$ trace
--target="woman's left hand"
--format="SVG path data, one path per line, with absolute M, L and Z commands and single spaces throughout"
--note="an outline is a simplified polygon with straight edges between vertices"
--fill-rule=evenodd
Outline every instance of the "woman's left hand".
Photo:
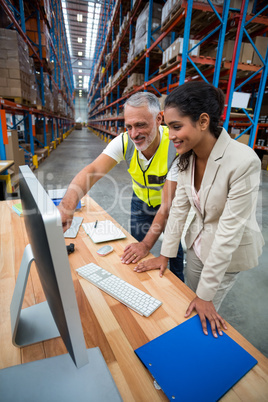
M 150 250 L 148 248 L 143 241 L 139 243 L 132 243 L 125 248 L 124 251 L 123 255 L 121 257 L 121 262 L 125 264 L 136 263 L 148 255 Z
M 212 301 L 207 301 L 203 300 L 196 296 L 194 300 L 190 304 L 186 312 L 185 317 L 189 317 L 189 316 L 195 308 L 199 316 L 202 326 L 204 334 L 208 335 L 206 319 L 210 322 L 212 333 L 215 338 L 219 337 L 217 336 L 217 330 L 220 336 L 222 333 L 221 326 L 227 331 L 227 327 L 223 318 L 216 311 Z

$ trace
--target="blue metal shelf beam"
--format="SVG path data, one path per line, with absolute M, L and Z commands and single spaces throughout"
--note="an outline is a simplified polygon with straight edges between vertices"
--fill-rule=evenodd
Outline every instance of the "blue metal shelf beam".
M 227 92 L 227 103 L 224 118 L 225 116 L 224 126 L 227 130 L 229 124 L 233 94 L 234 92 L 239 91 L 256 76 L 261 73 L 261 79 L 259 85 L 257 98 L 254 113 L 253 120 L 244 108 L 243 111 L 251 124 L 235 139 L 239 138 L 244 134 L 250 131 L 249 141 L 248 145 L 253 148 L 254 146 L 258 125 L 262 101 L 265 90 L 268 73 L 268 48 L 266 53 L 265 60 L 261 55 L 247 31 L 248 25 L 253 22 L 255 18 L 262 14 L 268 9 L 268 5 L 267 5 L 250 19 L 246 22 L 247 11 L 249 0 L 243 0 L 241 10 L 235 46 L 236 46 L 235 58 L 232 65 L 232 71 Z M 252 74 L 239 85 L 235 87 L 237 69 L 239 60 L 239 58 L 243 35 L 248 39 L 254 50 L 258 55 L 263 65 L 260 69 Z M 254 87 L 254 91 L 256 91 L 256 87 Z

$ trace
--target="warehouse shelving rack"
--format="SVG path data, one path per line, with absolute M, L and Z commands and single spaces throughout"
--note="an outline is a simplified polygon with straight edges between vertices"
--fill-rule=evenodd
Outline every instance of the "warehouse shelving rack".
M 180 2 L 180 7 L 161 28 L 162 33 L 155 42 L 150 39 L 152 34 L 149 23 L 146 49 L 132 61 L 105 94 L 101 94 L 101 89 L 105 87 L 109 73 L 114 76 L 120 68 L 116 62 L 120 48 L 128 51 L 128 45 L 133 36 L 133 24 L 146 2 L 137 0 L 132 8 L 132 2 L 124 2 L 124 14 L 129 11 L 130 17 L 117 45 L 106 63 L 105 58 L 109 52 L 109 41 L 113 41 L 122 21 L 120 17 L 121 1 L 115 2 L 110 26 L 100 55 L 95 55 L 94 73 L 91 77 L 89 91 L 89 115 L 88 126 L 99 132 L 106 141 L 117 135 L 117 130 L 110 131 L 111 122 L 118 121 L 123 122 L 123 117 L 119 112 L 125 99 L 135 92 L 149 90 L 159 95 L 168 94 L 170 90 L 186 81 L 197 79 L 204 79 L 223 89 L 226 95 L 228 102 L 224 112 L 224 124 L 227 128 L 231 126 L 246 128 L 237 139 L 245 133 L 250 131 L 250 146 L 256 148 L 256 136 L 259 128 L 265 129 L 267 125 L 259 122 L 259 115 L 261 102 L 265 89 L 267 77 L 267 54 L 261 67 L 250 64 L 239 63 L 239 57 L 243 36 L 251 43 L 258 52 L 252 38 L 257 35 L 262 35 L 268 31 L 267 5 L 262 3 L 259 10 L 256 9 L 261 2 L 254 1 L 253 13 L 248 16 L 247 11 L 249 0 L 242 0 L 240 9 L 231 8 L 229 0 L 225 0 L 222 6 L 215 5 L 209 0 L 205 3 L 197 2 L 192 0 Z M 154 52 L 159 43 L 171 32 L 172 42 L 178 35 L 184 37 L 184 45 L 182 54 L 177 56 L 175 61 L 167 66 L 161 65 L 161 53 L 155 56 Z M 247 92 L 253 92 L 257 93 L 255 112 L 253 117 L 245 110 L 237 115 L 231 114 L 231 101 L 235 91 L 240 91 L 242 87 Z M 122 94 L 122 89 L 129 73 L 145 71 L 145 78 L 144 83 L 126 94 Z M 222 61 L 223 46 L 226 38 L 235 40 L 235 56 L 230 62 Z M 213 44 L 218 47 L 215 58 L 205 54 L 206 49 L 211 49 Z M 198 44 L 188 51 L 187 45 L 189 37 L 198 40 Z M 116 110 L 116 115 L 109 117 L 103 113 L 108 110 Z M 199 57 L 191 55 L 197 46 L 201 49 Z M 149 21 L 150 21 L 153 1 L 149 0 Z M 154 72 L 150 66 L 155 66 Z M 123 61 L 125 56 L 120 56 Z
M 74 98 L 74 87 L 73 76 L 70 57 L 68 48 L 61 4 L 61 0 L 48 0 L 51 13 L 47 14 L 42 2 L 37 0 L 30 2 L 23 0 L 15 0 L 11 2 L 7 0 L 0 0 L 0 9 L 5 12 L 12 24 L 5 27 L 11 29 L 15 28 L 31 51 L 35 63 L 35 67 L 39 78 L 41 103 L 40 107 L 32 106 L 20 99 L 13 100 L 0 98 L 0 159 L 6 160 L 5 150 L 5 146 L 8 142 L 7 129 L 13 129 L 17 127 L 19 123 L 24 123 L 25 129 L 25 137 L 30 144 L 30 151 L 24 151 L 28 154 L 32 156 L 33 168 L 38 168 L 38 159 L 35 153 L 34 142 L 38 143 L 42 147 L 47 148 L 47 154 L 70 133 L 74 125 L 74 121 L 72 117 L 67 117 L 67 113 L 61 114 L 52 112 L 45 107 L 44 96 L 44 73 L 48 73 L 50 89 L 52 84 L 56 91 L 61 94 L 66 103 L 69 112 L 73 114 L 74 110 L 73 100 Z M 50 33 L 48 47 L 50 51 L 50 58 L 49 63 L 42 58 L 42 43 L 40 23 L 42 19 L 45 23 Z M 32 18 L 36 19 L 37 25 L 38 43 L 33 42 L 28 36 L 26 29 L 27 21 Z M 36 123 L 40 120 L 42 121 L 44 135 L 42 142 L 35 137 L 35 129 Z M 51 128 L 52 143 L 50 145 L 47 140 L 48 124 L 50 124 Z M 5 173 L 8 181 L 8 172 Z M 11 117 L 8 123 L 6 119 Z

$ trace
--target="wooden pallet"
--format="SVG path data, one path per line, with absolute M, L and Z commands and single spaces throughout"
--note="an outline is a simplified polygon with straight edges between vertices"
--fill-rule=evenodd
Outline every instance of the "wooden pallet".
M 134 91 L 137 87 L 138 86 L 130 86 L 132 87 L 128 87 L 126 91 L 125 91 L 123 95 L 126 95 Z
M 135 60 L 137 60 L 146 52 L 147 48 L 144 49 L 137 54 L 134 59 Z
M 21 105 L 26 105 L 24 106 L 32 107 L 31 102 L 23 98 L 19 97 L 14 97 L 4 96 L 3 98 L 12 102 L 17 103 Z
M 181 14 L 186 10 L 179 5 L 178 5 L 174 7 L 170 14 L 169 14 L 161 27 L 161 32 L 164 32 L 179 16 Z
M 169 69 L 175 66 L 180 62 L 177 60 L 177 56 L 174 57 L 165 63 L 160 66 L 159 68 L 159 72 L 162 73 L 163 73 Z

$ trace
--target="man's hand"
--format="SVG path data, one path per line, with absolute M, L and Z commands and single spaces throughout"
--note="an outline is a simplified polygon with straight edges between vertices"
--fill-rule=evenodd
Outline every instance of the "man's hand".
M 70 227 L 72 223 L 74 212 L 75 211 L 67 210 L 61 203 L 58 205 L 58 209 L 60 213 L 62 221 L 63 232 L 66 232 Z
M 147 260 L 140 263 L 134 268 L 134 271 L 140 273 L 140 272 L 144 272 L 150 270 L 156 269 L 160 269 L 160 271 L 159 276 L 162 277 L 167 267 L 169 258 L 161 255 L 159 257 Z
M 199 316 L 202 326 L 204 334 L 208 335 L 206 319 L 210 322 L 212 332 L 214 337 L 216 338 L 218 337 L 217 332 L 218 330 L 219 335 L 222 335 L 221 325 L 227 331 L 227 327 L 223 318 L 216 311 L 212 301 L 207 301 L 203 300 L 196 296 L 194 300 L 190 304 L 186 312 L 185 317 L 189 317 L 189 316 L 195 308 Z
M 148 255 L 150 250 L 144 242 L 139 242 L 141 243 L 132 243 L 125 248 L 123 254 L 121 258 L 122 263 L 126 264 L 135 263 L 136 263 Z

